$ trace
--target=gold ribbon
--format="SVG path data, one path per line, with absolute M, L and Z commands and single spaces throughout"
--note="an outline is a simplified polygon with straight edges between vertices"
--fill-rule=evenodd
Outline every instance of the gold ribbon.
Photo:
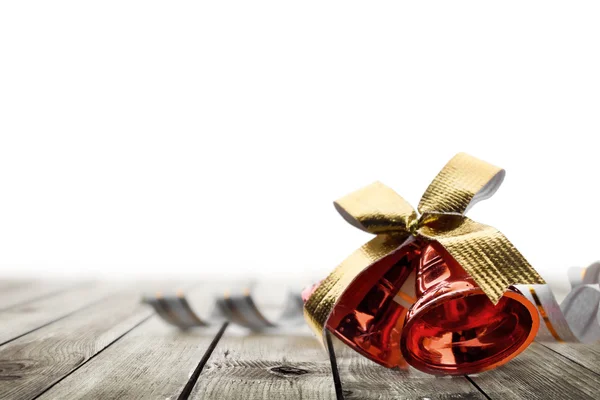
M 520 284 L 545 284 L 543 279 L 504 235 L 495 228 L 473 221 L 464 215 L 469 208 L 479 201 L 491 197 L 499 187 L 505 175 L 504 170 L 464 153 L 459 153 L 448 162 L 424 193 L 418 206 L 419 216 L 412 206 L 393 190 L 378 181 L 336 201 L 334 205 L 344 219 L 357 228 L 377 236 L 357 250 L 338 266 L 318 287 L 305 304 L 304 311 L 306 320 L 320 338 L 328 318 L 337 301 L 344 291 L 360 272 L 397 249 L 411 236 L 427 241 L 437 241 L 466 270 L 492 302 L 496 304 L 510 285 Z

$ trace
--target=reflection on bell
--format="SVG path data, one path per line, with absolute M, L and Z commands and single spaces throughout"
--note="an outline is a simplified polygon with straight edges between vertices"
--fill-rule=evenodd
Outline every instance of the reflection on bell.
M 442 247 L 435 243 L 429 243 L 424 246 L 418 263 L 416 287 L 417 300 L 407 313 L 400 346 L 402 353 L 409 364 L 417 369 L 434 374 L 470 374 L 492 369 L 509 361 L 527 347 L 535 338 L 539 325 L 539 315 L 534 305 L 514 289 L 509 289 L 495 306 L 464 270 Z
M 369 359 L 387 367 L 405 368 L 409 365 L 427 373 L 458 375 L 477 373 L 497 367 L 509 361 L 526 348 L 535 338 L 539 325 L 539 315 L 535 306 L 515 289 L 510 288 L 495 306 L 460 265 L 438 243 L 428 243 L 412 238 L 392 253 L 363 270 L 346 288 L 338 300 L 326 323 L 326 328 L 346 344 Z M 305 300 L 315 291 L 316 285 L 303 294 Z
M 409 296 L 414 296 L 414 267 L 420 253 L 420 248 L 412 238 L 394 252 L 373 264 L 354 279 L 341 296 L 327 322 L 327 329 L 351 348 L 372 360 L 387 367 L 408 368 L 400 349 L 400 340 L 406 314 L 408 310 L 402 303 L 397 301 L 398 294 L 407 291 Z M 405 288 L 406 284 L 411 288 Z

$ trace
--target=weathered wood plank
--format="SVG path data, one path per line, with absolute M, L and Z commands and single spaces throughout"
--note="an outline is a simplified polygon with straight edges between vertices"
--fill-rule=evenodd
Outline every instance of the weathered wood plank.
M 493 399 L 597 399 L 600 392 L 600 376 L 585 368 L 537 343 L 533 343 L 526 351 L 506 365 L 470 378 Z
M 227 331 L 204 368 L 189 399 L 216 400 L 241 399 L 252 400 L 295 399 L 328 400 L 335 399 L 335 395 L 330 365 L 327 355 L 319 346 L 316 340 L 304 330 L 295 335 L 265 334 L 246 334 L 232 326 L 231 331 Z
M 155 316 L 126 335 L 99 355 L 91 362 L 79 369 L 41 396 L 39 400 L 62 399 L 119 399 L 123 400 L 142 399 L 176 399 L 210 343 L 216 331 L 215 329 L 202 329 L 183 332 L 165 324 Z
M 116 290 L 114 285 L 91 283 L 86 283 L 46 297 L 19 305 L 0 311 L 0 345 L 67 315 L 92 303 L 112 292 Z
M 39 328 L 0 347 L 0 399 L 31 399 L 41 395 L 40 399 L 176 399 L 206 351 L 218 327 L 181 332 L 154 317 L 147 320 L 152 310 L 139 303 L 140 294 L 128 292 L 81 308 L 93 301 L 94 292 L 81 286 L 56 293 L 51 291 L 38 300 L 23 296 L 25 302 L 0 312 L 0 341 Z M 329 357 L 305 327 L 255 334 L 230 326 L 205 365 L 189 399 L 247 399 L 251 400 L 278 399 L 336 399 Z M 577 399 L 596 398 L 600 390 L 600 345 L 535 344 L 506 366 L 470 378 L 492 399 Z M 383 368 L 365 359 L 339 343 L 336 347 L 339 371 L 346 400 L 395 399 L 478 399 L 485 398 L 478 388 L 462 377 L 434 377 L 415 370 L 400 371 Z M 212 294 L 195 289 L 190 297 L 203 315 L 207 315 Z M 3 285 L 9 291 L 41 284 L 22 283 Z M 174 284 L 156 283 L 153 288 L 174 288 Z M 101 297 L 103 289 L 99 288 L 95 296 Z
M 600 343 L 593 344 L 551 343 L 543 343 L 543 346 L 549 347 L 549 348 L 600 375 Z
M 331 368 L 328 356 L 312 336 L 302 329 L 300 334 L 292 335 L 239 335 L 226 333 L 202 372 L 190 399 L 237 399 L 260 400 L 284 398 L 295 399 L 336 399 Z M 485 398 L 466 378 L 437 378 L 414 370 L 406 371 L 391 370 L 377 365 L 350 351 L 344 351 L 338 344 L 338 365 L 346 400 L 393 399 L 415 398 L 448 399 L 454 398 L 481 399 Z
M 0 398 L 15 400 L 34 398 L 89 360 L 95 355 L 151 315 L 152 311 L 140 303 L 140 296 L 136 293 L 118 295 L 79 311 L 67 317 L 15 340 L 0 347 Z
M 23 304 L 29 301 L 38 300 L 65 290 L 70 287 L 72 287 L 76 284 L 72 282 L 46 281 L 16 281 L 13 283 L 9 281 L 5 281 L 5 285 L 0 291 L 0 310 L 4 310 L 17 305 Z
M 455 377 L 438 377 L 424 373 L 412 368 L 407 370 L 389 369 L 381 366 L 359 355 L 348 347 L 337 341 L 335 348 L 338 364 L 338 369 L 343 387 L 345 400 L 376 399 L 486 399 L 479 390 L 465 378 L 461 376 Z

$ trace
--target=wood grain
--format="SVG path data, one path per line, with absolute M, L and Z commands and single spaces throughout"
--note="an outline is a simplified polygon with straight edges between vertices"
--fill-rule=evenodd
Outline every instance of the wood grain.
M 114 285 L 91 283 L 78 285 L 74 288 L 65 290 L 52 295 L 4 310 L 0 312 L 0 325 L 2 328 L 0 331 L 0 345 L 20 336 L 59 319 L 96 301 L 117 289 Z
M 319 347 L 318 342 L 305 331 L 295 335 L 263 334 L 249 334 L 239 331 L 233 328 L 223 337 L 203 370 L 189 399 L 218 400 L 238 399 L 253 400 L 295 399 L 328 400 L 335 399 L 334 386 L 327 354 Z
M 56 294 L 80 283 L 52 281 L 18 281 L 13 283 L 4 281 L 3 284 L 4 286 L 0 292 L 0 310 L 4 310 L 14 306 L 27 303 L 27 302 L 45 298 L 47 296 Z
M 550 343 L 543 343 L 543 346 L 547 347 L 592 371 L 600 375 L 600 344 L 594 344 Z
M 150 316 L 152 312 L 145 306 L 140 304 L 140 296 L 136 293 L 116 296 L 82 310 L 0 347 L 0 398 L 15 400 L 34 398 L 43 392 L 108 346 L 125 333 Z
M 276 332 L 271 335 L 225 335 L 205 367 L 192 394 L 191 399 L 237 399 L 260 400 L 285 398 L 294 399 L 335 399 L 334 385 L 328 355 L 310 334 L 280 336 Z M 345 351 L 338 345 L 338 361 L 345 399 L 395 399 L 416 398 L 445 399 L 486 399 L 466 378 L 437 378 L 414 370 L 406 371 L 391 370 L 377 365 L 350 351 Z
M 437 377 L 424 373 L 412 368 L 406 370 L 388 369 L 366 359 L 338 341 L 335 346 L 339 372 L 344 390 L 345 400 L 374 399 L 486 399 L 479 390 L 464 377 Z
M 600 376 L 562 356 L 537 343 L 533 343 L 525 352 L 507 364 L 494 370 L 483 373 L 478 376 L 471 376 L 474 382 L 493 399 L 597 399 L 600 392 Z
M 0 347 L 0 399 L 172 399 L 177 399 L 199 362 L 204 357 L 218 327 L 182 332 L 153 317 L 151 309 L 140 303 L 140 283 L 130 285 L 128 290 L 104 297 L 106 288 L 81 285 L 69 288 L 61 283 L 15 282 L 0 282 L 0 300 L 13 304 L 0 313 L 0 341 L 11 340 Z M 372 363 L 338 342 L 336 346 L 337 363 L 345 400 L 400 399 L 593 399 L 600 393 L 600 345 L 554 344 L 534 344 L 512 362 L 495 370 L 469 377 L 435 377 L 411 369 L 407 371 L 390 370 Z M 306 400 L 336 399 L 329 357 L 304 326 L 253 334 L 239 327 L 230 326 L 202 368 L 189 399 Z M 191 303 L 203 316 L 210 313 L 210 298 L 220 285 L 201 285 L 190 294 Z M 158 282 L 144 287 L 150 291 L 176 289 L 177 282 Z M 18 296 L 15 301 L 7 293 Z
M 176 399 L 214 336 L 216 329 L 205 329 L 182 332 L 166 324 L 154 316 L 126 335 L 81 368 L 77 370 L 40 397 L 45 400 L 56 399 L 120 399 L 124 400 L 141 399 Z

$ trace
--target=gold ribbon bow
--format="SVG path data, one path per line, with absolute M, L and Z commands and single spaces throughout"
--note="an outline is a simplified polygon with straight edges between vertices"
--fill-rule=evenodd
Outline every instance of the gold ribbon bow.
M 509 286 L 517 284 L 545 284 L 543 279 L 504 235 L 495 228 L 473 221 L 464 215 L 469 208 L 479 201 L 491 197 L 502 183 L 506 171 L 495 166 L 464 153 L 459 153 L 448 162 L 426 190 L 418 206 L 419 217 L 412 206 L 390 188 L 377 181 L 335 202 L 336 209 L 353 226 L 377 236 L 357 250 L 338 266 L 317 288 L 305 304 L 304 313 L 309 324 L 320 338 L 329 316 L 341 294 L 361 271 L 396 250 L 411 236 L 428 241 L 437 241 L 466 271 L 495 305 Z

